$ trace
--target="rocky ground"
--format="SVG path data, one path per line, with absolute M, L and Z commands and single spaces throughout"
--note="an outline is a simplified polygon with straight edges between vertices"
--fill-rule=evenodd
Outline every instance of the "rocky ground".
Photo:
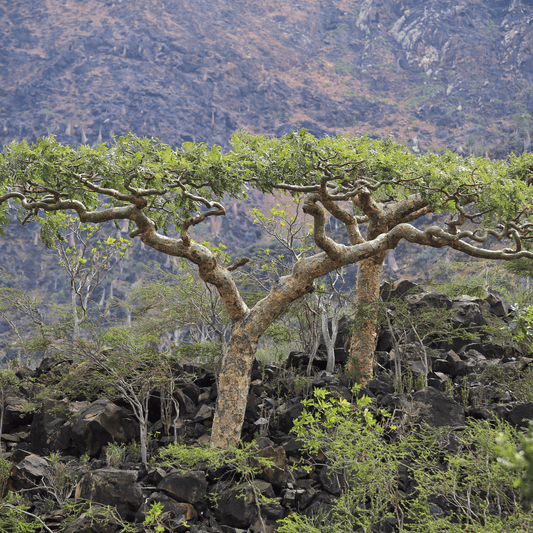
M 44 400 L 34 413 L 24 411 L 36 385 L 24 385 L 7 397 L 2 444 L 3 454 L 12 464 L 9 491 L 22 491 L 31 512 L 39 516 L 51 531 L 94 533 L 120 531 L 124 523 L 136 523 L 143 532 L 142 524 L 154 501 L 162 503 L 161 521 L 169 531 L 205 532 L 276 531 L 276 522 L 294 510 L 308 515 L 329 509 L 343 489 L 337 478 L 329 476 L 327 464 L 302 452 L 302 443 L 291 432 L 294 420 L 305 410 L 302 401 L 316 388 L 324 388 L 337 397 L 353 401 L 349 378 L 342 373 L 348 340 L 348 329 L 343 321 L 336 345 L 337 374 L 326 374 L 324 346 L 319 350 L 310 378 L 305 375 L 309 354 L 291 353 L 284 367 L 255 363 L 242 437 L 243 442 L 255 441 L 252 462 L 255 469 L 245 477 L 233 463 L 215 467 L 202 460 L 194 464 L 165 464 L 157 461 L 158 454 L 175 439 L 173 431 L 166 435 L 156 394 L 152 401 L 150 412 L 151 439 L 148 448 L 153 461 L 145 468 L 132 453 L 115 460 L 109 452 L 110 443 L 127 443 L 138 436 L 138 424 L 125 403 L 101 398 L 93 402 Z M 500 331 L 510 320 L 501 301 L 492 295 L 482 299 L 466 297 L 452 299 L 442 293 L 428 292 L 405 281 L 381 287 L 390 312 L 398 315 L 401 301 L 413 316 L 419 311 L 449 310 L 453 331 L 445 340 L 427 336 L 428 369 L 420 355 L 425 348 L 408 335 L 402 340 L 399 320 L 382 328 L 377 351 L 378 374 L 362 392 L 371 397 L 374 408 L 383 407 L 393 413 L 399 432 L 424 427 L 450 427 L 451 434 L 463 430 L 469 419 L 503 420 L 520 429 L 533 417 L 531 392 L 533 359 L 514 344 L 509 336 L 491 337 L 483 327 L 491 325 Z M 173 395 L 181 410 L 177 430 L 180 445 L 204 446 L 208 442 L 216 395 L 215 372 L 191 361 L 175 368 L 180 389 Z M 36 370 L 21 368 L 16 372 L 20 379 L 34 378 L 36 383 L 72 369 L 73 361 L 67 358 L 59 361 L 44 360 Z M 67 504 L 87 500 L 117 509 L 114 518 L 104 512 L 98 523 L 87 510 L 67 526 Z M 395 351 L 401 353 L 404 380 L 401 393 L 393 383 Z M 400 489 L 410 493 L 407 470 L 398 479 Z M 269 503 L 260 507 L 256 502 L 258 493 L 270 498 Z M 438 513 L 451 512 L 443 503 Z M 423 375 L 427 375 L 428 387 L 423 387 Z M 270 460 L 267 466 L 261 464 L 261 458 Z M 374 531 L 394 531 L 380 527 Z M 301 465 L 313 465 L 307 471 Z M 60 471 L 68 477 L 57 477 Z M 67 407 L 59 412 L 57 406 Z

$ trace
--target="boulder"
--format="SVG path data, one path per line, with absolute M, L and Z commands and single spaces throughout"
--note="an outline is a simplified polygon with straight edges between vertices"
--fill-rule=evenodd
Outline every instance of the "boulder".
M 72 421 L 71 430 L 72 438 L 80 454 L 88 453 L 92 457 L 97 457 L 103 446 L 110 442 L 125 443 L 135 438 L 138 433 L 138 425 L 130 411 L 117 406 L 107 399 L 103 398 L 94 402 L 86 409 L 81 412 L 77 418 Z
M 496 316 L 500 318 L 505 317 L 507 313 L 506 312 L 502 300 L 497 296 L 491 293 L 483 299 L 481 304 L 483 308 L 488 308 L 489 312 Z
M 345 484 L 344 476 L 338 472 L 333 471 L 330 467 L 324 466 L 320 471 L 319 476 L 320 482 L 322 486 L 326 491 L 335 496 L 339 496 L 340 495 Z
M 271 466 L 263 466 L 261 473 L 258 474 L 258 478 L 262 479 L 273 485 L 281 488 L 287 481 L 288 476 L 286 460 L 286 454 L 285 449 L 281 446 L 268 446 L 258 451 L 255 455 L 258 457 L 264 458 L 270 461 Z M 252 459 L 252 465 L 257 467 L 261 464 L 257 461 Z
M 157 486 L 158 489 L 163 491 L 179 502 L 183 502 L 193 504 L 200 502 L 206 496 L 207 488 L 207 480 L 204 472 L 200 471 L 191 471 L 184 474 L 173 472 L 167 474 Z
M 218 499 L 218 505 L 215 511 L 215 517 L 222 523 L 237 528 L 245 529 L 255 522 L 258 515 L 254 492 L 254 488 L 249 483 L 244 483 L 234 487 L 217 492 L 217 486 L 214 490 Z
M 174 393 L 174 398 L 178 403 L 180 411 L 180 415 L 185 416 L 190 415 L 196 408 L 195 404 L 188 395 L 187 395 L 182 391 L 179 390 Z
M 164 513 L 167 520 L 182 520 L 182 522 L 193 520 L 197 518 L 197 513 L 194 507 L 188 503 L 178 502 L 173 498 L 161 492 L 153 492 L 150 496 L 140 508 L 136 516 L 136 522 L 143 522 L 151 507 L 154 502 L 158 502 L 162 504 L 162 513 Z
M 72 444 L 72 438 L 70 432 L 70 424 L 68 424 L 68 403 L 65 401 L 57 401 L 50 399 L 45 399 L 42 404 L 39 412 L 34 416 L 31 427 L 31 440 L 33 451 L 38 454 L 42 454 L 52 452 L 62 452 L 69 448 Z
M 381 394 L 394 393 L 394 386 L 392 377 L 388 374 L 380 374 L 375 378 L 371 379 L 367 384 L 368 389 L 375 395 Z
M 463 297 L 460 299 L 454 300 L 452 306 L 453 311 L 452 316 L 452 323 L 455 328 L 463 328 L 469 330 L 473 328 L 478 328 L 487 325 L 487 322 L 482 313 L 481 306 L 473 299 L 467 297 Z
M 533 405 L 532 401 L 527 403 L 519 404 L 513 407 L 509 412 L 507 416 L 508 420 L 513 424 L 517 426 L 524 427 L 528 427 L 529 421 L 533 420 Z
M 383 301 L 389 301 L 393 299 L 400 298 L 404 297 L 407 294 L 411 294 L 420 290 L 417 284 L 411 281 L 406 279 L 402 279 L 394 282 L 394 283 L 385 282 L 381 284 L 380 291 L 380 296 Z
M 299 398 L 296 398 L 281 405 L 278 410 L 278 417 L 279 415 L 278 424 L 280 429 L 283 433 L 288 434 L 291 430 L 294 424 L 294 420 L 300 416 L 306 407 L 299 401 Z
M 87 472 L 78 483 L 75 494 L 75 500 L 84 499 L 110 506 L 115 507 L 120 516 L 124 520 L 132 521 L 144 500 L 140 484 L 137 481 L 137 472 L 129 470 L 120 470 L 112 468 L 104 468 L 98 470 Z
M 297 370 L 306 368 L 309 362 L 310 356 L 308 353 L 299 351 L 291 351 L 288 356 L 286 363 L 287 367 L 297 369 Z
M 432 387 L 427 387 L 413 394 L 413 401 L 422 403 L 425 407 L 421 409 L 418 422 L 425 423 L 432 427 L 453 426 L 465 425 L 465 412 L 463 407 L 457 402 L 442 392 Z
M 62 533 L 113 533 L 123 530 L 123 526 L 109 510 L 105 508 L 94 508 L 90 513 L 82 514 L 73 522 L 64 529 Z
M 408 295 L 406 298 L 409 308 L 414 309 L 426 309 L 430 308 L 445 309 L 452 309 L 453 302 L 451 298 L 445 294 L 434 292 L 421 292 L 423 293 Z
M 24 457 L 22 460 L 12 467 L 8 488 L 12 491 L 19 491 L 25 489 L 31 489 L 39 485 L 41 481 L 48 473 L 49 465 L 45 459 L 34 454 L 31 454 Z
M 453 376 L 461 376 L 466 375 L 467 371 L 465 362 L 461 358 L 454 350 L 450 350 L 446 353 L 445 360 L 449 363 L 448 371 L 444 370 L 438 370 L 444 372 L 445 372 Z
M 28 401 L 22 394 L 12 394 L 6 397 L 5 402 L 3 426 L 3 431 L 7 433 L 12 431 L 21 426 L 28 424 L 32 416 L 29 409 L 27 409 Z

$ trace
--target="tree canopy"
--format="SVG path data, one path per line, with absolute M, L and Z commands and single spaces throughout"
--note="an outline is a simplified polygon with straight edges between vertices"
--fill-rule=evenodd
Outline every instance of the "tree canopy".
M 460 156 L 454 153 L 414 155 L 390 138 L 379 140 L 340 136 L 317 139 L 304 129 L 277 139 L 240 132 L 233 135 L 229 152 L 200 143 L 185 143 L 177 150 L 156 140 L 129 136 L 116 138 L 112 145 L 65 147 L 49 136 L 31 145 L 25 142 L 9 144 L 0 157 L 0 222 L 7 222 L 15 209 L 21 223 L 37 219 L 46 235 L 56 233 L 63 211 L 76 212 L 82 222 L 94 224 L 129 219 L 130 238 L 138 237 L 147 245 L 162 253 L 186 259 L 197 265 L 200 278 L 217 288 L 233 325 L 219 380 L 218 399 L 212 441 L 215 446 L 229 447 L 239 439 L 246 402 L 250 370 L 259 337 L 293 301 L 312 291 L 314 280 L 347 265 L 359 263 L 357 290 L 360 303 L 367 303 L 378 298 L 381 269 L 387 253 L 403 239 L 416 244 L 438 248 L 447 246 L 474 257 L 506 260 L 533 259 L 529 244 L 533 235 L 533 189 L 529 183 L 533 167 L 533 156 L 527 153 L 500 161 Z M 268 295 L 249 309 L 233 277 L 233 271 L 247 263 L 245 257 L 230 265 L 220 263 L 212 250 L 190 238 L 189 229 L 211 217 L 225 215 L 224 200 L 228 198 L 246 199 L 250 187 L 265 193 L 280 192 L 303 198 L 304 211 L 314 218 L 313 239 L 318 252 L 295 262 L 291 272 L 274 282 Z M 370 314 L 352 341 L 350 368 L 358 371 L 363 383 L 371 377 L 376 334 L 375 322 Z M 349 245 L 334 240 L 326 231 L 327 216 L 335 217 L 344 226 Z M 411 223 L 427 215 L 440 215 L 419 228 Z

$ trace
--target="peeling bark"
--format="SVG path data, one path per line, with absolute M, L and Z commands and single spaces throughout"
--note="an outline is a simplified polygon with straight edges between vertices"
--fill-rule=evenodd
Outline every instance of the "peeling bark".
M 374 355 L 378 334 L 377 313 L 376 304 L 380 297 L 379 292 L 383 265 L 387 252 L 382 253 L 360 262 L 357 277 L 357 306 L 356 319 L 357 325 L 352 334 L 348 366 L 348 371 L 357 377 L 358 381 L 365 385 L 373 376 Z
M 252 366 L 256 351 L 258 339 L 250 337 L 247 326 L 247 320 L 244 319 L 234 324 L 226 354 L 223 360 L 219 375 L 216 407 L 211 438 L 211 446 L 224 449 L 237 445 L 240 440 L 246 407 Z

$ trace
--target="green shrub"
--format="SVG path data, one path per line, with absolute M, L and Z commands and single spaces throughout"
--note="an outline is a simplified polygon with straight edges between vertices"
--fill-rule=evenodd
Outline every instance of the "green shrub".
M 121 443 L 120 444 L 112 442 L 107 444 L 106 455 L 106 461 L 109 467 L 117 467 L 120 463 L 124 461 L 127 452 L 125 444 Z
M 7 489 L 7 485 L 11 470 L 12 465 L 9 461 L 5 459 L 0 457 L 0 501 L 4 497 Z
M 14 493 L 9 493 L 4 499 L 0 501 L 0 531 L 12 533 L 33 533 L 41 530 L 41 522 L 37 517 L 28 511 L 29 507 L 16 501 Z
M 368 398 L 362 397 L 354 404 L 334 398 L 325 391 L 316 390 L 314 398 L 306 403 L 308 407 L 295 422 L 294 429 L 315 467 L 326 463 L 329 471 L 340 481 L 341 493 L 330 510 L 310 517 L 294 513 L 279 522 L 279 533 L 320 532 L 343 533 L 375 531 L 386 522 L 397 531 L 412 533 L 470 532 L 475 533 L 489 532 L 493 533 L 530 531 L 533 526 L 533 517 L 521 508 L 516 487 L 519 479 L 533 479 L 532 475 L 521 462 L 512 472 L 501 460 L 501 440 L 513 444 L 518 442 L 516 431 L 505 422 L 470 421 L 463 428 L 423 428 L 406 436 L 395 435 L 394 427 L 382 412 L 373 411 Z M 533 457 L 532 441 L 522 441 L 521 457 L 530 451 Z M 326 460 L 317 460 L 322 454 Z
M 530 509 L 533 501 L 533 421 L 531 419 L 527 433 L 518 437 L 520 446 L 517 448 L 515 444 L 505 433 L 501 433 L 499 437 L 500 450 L 501 456 L 498 460 L 513 471 L 519 473 L 519 477 L 514 482 L 515 487 L 519 488 L 522 495 L 522 501 L 524 508 Z

